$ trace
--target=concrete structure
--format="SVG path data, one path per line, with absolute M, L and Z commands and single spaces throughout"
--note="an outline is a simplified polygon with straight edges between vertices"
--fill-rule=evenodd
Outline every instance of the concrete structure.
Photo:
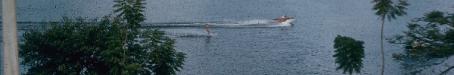
M 2 62 L 3 68 L 3 75 L 19 75 L 19 70 L 18 51 L 18 42 L 17 38 L 16 21 L 16 4 L 15 0 L 2 0 L 2 18 L 3 26 L 2 30 L 3 34 L 3 64 Z

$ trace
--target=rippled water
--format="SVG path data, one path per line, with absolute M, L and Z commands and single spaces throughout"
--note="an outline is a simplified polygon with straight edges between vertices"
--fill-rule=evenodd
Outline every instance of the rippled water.
M 345 35 L 364 41 L 366 55 L 362 74 L 371 75 L 379 74 L 380 67 L 379 64 L 379 20 L 371 9 L 372 5 L 371 0 L 147 0 L 147 8 L 145 14 L 147 19 L 146 24 L 179 23 L 189 23 L 197 26 L 185 27 L 165 27 L 161 29 L 177 40 L 177 49 L 188 54 L 183 70 L 177 74 L 184 75 L 293 75 L 310 75 L 314 74 L 327 75 L 336 75 L 341 74 L 341 71 L 336 71 L 333 55 L 333 40 L 336 35 Z M 18 21 L 27 22 L 58 21 L 63 16 L 75 17 L 80 16 L 90 18 L 101 17 L 111 13 L 113 3 L 112 0 L 18 0 Z M 396 20 L 386 23 L 385 29 L 386 37 L 401 33 L 405 28 L 405 24 L 413 18 L 420 17 L 426 12 L 434 10 L 440 10 L 448 12 L 453 12 L 454 1 L 446 0 L 410 0 L 410 6 L 408 12 L 408 16 L 401 17 Z M 215 34 L 209 38 L 202 27 L 202 23 L 219 22 L 229 22 L 239 23 L 245 21 L 268 20 L 282 15 L 292 16 L 297 18 L 293 26 L 275 27 L 215 27 L 210 29 Z M 386 43 L 385 45 L 386 53 L 386 75 L 396 75 L 401 73 L 400 65 L 391 59 L 391 53 L 400 52 L 400 47 Z M 440 70 L 436 70 L 440 67 L 434 67 L 437 74 Z M 433 74 L 429 71 L 422 74 Z

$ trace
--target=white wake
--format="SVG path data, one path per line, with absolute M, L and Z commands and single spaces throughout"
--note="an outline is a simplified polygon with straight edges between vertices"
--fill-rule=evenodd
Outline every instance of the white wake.
M 276 27 L 289 26 L 293 25 L 291 24 L 294 20 L 295 22 L 295 19 L 290 19 L 284 22 L 280 23 L 277 22 L 273 20 L 269 19 L 254 19 L 252 20 L 234 21 L 222 21 L 204 22 L 177 22 L 159 23 L 153 23 L 145 25 L 143 26 L 157 27 L 155 26 L 162 27 L 204 27 L 207 25 L 209 25 L 211 27 Z

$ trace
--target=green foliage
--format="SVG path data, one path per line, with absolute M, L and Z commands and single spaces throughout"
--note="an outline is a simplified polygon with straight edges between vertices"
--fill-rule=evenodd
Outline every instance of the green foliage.
M 76 20 L 64 19 L 62 23 L 55 23 L 51 25 L 50 29 L 36 30 L 27 31 L 24 35 L 24 43 L 21 45 L 20 56 L 25 60 L 21 63 L 30 67 L 27 74 L 62 75 L 116 75 L 130 75 L 143 74 L 148 75 L 152 74 L 159 75 L 175 75 L 182 67 L 185 58 L 185 54 L 181 52 L 177 52 L 174 48 L 174 40 L 164 36 L 163 32 L 156 30 L 147 30 L 144 32 L 138 30 L 141 22 L 145 19 L 142 13 L 144 8 L 143 0 L 116 0 L 115 8 L 119 18 L 110 19 L 107 17 L 100 21 L 86 22 L 82 19 Z
M 433 65 L 435 65 L 444 62 L 437 59 L 448 57 L 454 55 L 454 30 L 453 26 L 454 22 L 454 15 L 446 15 L 442 12 L 438 11 L 434 11 L 426 14 L 424 18 L 419 18 L 412 22 L 407 26 L 410 29 L 407 31 L 405 31 L 403 35 L 398 35 L 392 39 L 389 39 L 391 43 L 403 45 L 405 49 L 403 53 L 394 54 L 393 57 L 396 60 L 401 61 L 405 68 L 410 69 L 410 72 L 414 72 L 424 70 L 420 68 Z
M 150 31 L 145 31 L 145 33 L 143 35 L 145 41 L 143 41 L 148 43 L 144 44 L 144 46 L 149 50 L 151 50 L 151 55 L 150 53 L 151 62 L 149 62 L 156 65 L 154 65 L 149 67 L 155 74 L 156 75 L 176 75 L 176 71 L 179 71 L 182 67 L 184 61 L 185 55 L 184 53 L 180 52 L 176 52 L 176 51 L 173 46 L 175 46 L 172 44 L 176 43 L 172 39 L 163 36 L 164 33 L 160 31 L 156 30 L 148 30 Z
M 340 65 L 337 68 L 337 70 L 342 69 L 344 74 L 347 73 L 351 74 L 354 72 L 360 73 L 361 68 L 363 67 L 363 63 L 362 63 L 364 56 L 364 49 L 363 44 L 365 44 L 361 41 L 358 41 L 350 37 L 347 37 L 338 35 L 335 39 L 334 41 L 335 55 L 332 56 L 336 58 L 335 61 L 336 63 Z
M 412 54 L 419 55 L 434 57 L 446 57 L 451 55 L 454 54 L 454 37 L 454 31 L 453 26 L 449 26 L 454 23 L 451 19 L 454 19 L 454 15 L 443 15 L 443 12 L 437 11 L 433 11 L 433 12 L 426 14 L 424 18 L 419 18 L 408 25 L 409 30 L 404 32 L 406 34 L 402 35 L 399 35 L 393 39 L 390 40 L 391 43 L 400 44 L 404 45 L 406 50 L 407 51 Z
M 20 57 L 24 60 L 21 64 L 30 67 L 27 74 L 32 75 L 149 75 L 153 74 L 158 75 L 175 75 L 182 67 L 185 58 L 185 54 L 181 52 L 177 52 L 174 48 L 175 41 L 165 36 L 163 32 L 156 30 L 150 30 L 146 29 L 143 31 L 139 31 L 140 23 L 145 19 L 142 13 L 144 8 L 143 0 L 116 0 L 114 7 L 117 8 L 114 12 L 119 13 L 117 17 L 106 17 L 99 21 L 88 21 L 81 19 L 73 20 L 64 18 L 64 20 L 60 23 L 52 23 L 49 28 L 31 30 L 24 33 L 24 41 L 20 46 Z
M 111 19 L 105 18 L 98 22 L 87 22 L 83 20 L 74 20 L 64 19 L 62 23 L 53 23 L 49 29 L 41 29 L 43 30 L 36 29 L 25 32 L 24 37 L 24 43 L 21 44 L 20 56 L 23 60 L 22 64 L 30 67 L 27 74 L 33 75 L 37 74 L 52 75 L 80 75 L 78 74 L 87 75 L 130 75 L 143 74 L 150 75 L 148 74 L 165 75 L 173 75 L 182 68 L 185 56 L 185 53 L 177 52 L 174 48 L 174 40 L 164 36 L 164 33 L 157 30 L 148 30 L 145 32 L 140 32 L 143 40 L 139 40 L 134 46 L 124 46 L 129 41 L 125 41 L 127 37 L 123 35 L 128 33 L 124 26 L 120 21 L 122 19 Z M 136 38 L 137 42 L 140 38 Z
M 445 14 L 442 12 L 438 11 L 435 11 L 431 12 L 425 15 L 424 21 L 432 23 L 444 24 L 448 23 L 448 19 L 446 19 Z
M 132 28 L 130 29 L 135 30 L 140 27 L 140 23 L 144 21 L 145 19 L 143 14 L 141 13 L 145 10 L 142 10 L 146 7 L 144 7 L 145 3 L 143 2 L 146 0 L 117 0 L 113 1 L 116 3 L 113 7 L 115 8 L 114 12 L 119 14 L 117 16 L 123 19 L 127 21 L 125 22 L 129 25 L 128 28 Z
M 145 6 L 144 8 L 145 3 L 143 2 L 146 0 L 114 0 L 115 3 L 113 7 L 115 8 L 114 11 L 118 17 L 122 19 L 121 23 L 125 23 L 124 26 L 127 30 L 128 34 L 124 34 L 124 36 L 128 36 L 126 38 L 128 44 L 125 45 L 129 47 L 133 46 L 137 46 L 137 44 L 133 42 L 138 42 L 134 40 L 137 36 L 135 35 L 139 35 L 139 27 L 141 27 L 141 24 L 139 24 L 145 20 L 144 14 L 143 16 L 142 12 L 144 12 Z
M 109 73 L 109 68 L 121 67 L 121 66 L 113 63 L 120 62 L 125 62 L 117 59 L 125 58 L 122 56 L 115 56 L 117 50 L 122 50 L 121 46 L 122 42 L 121 32 L 117 32 L 113 31 L 120 27 L 114 27 L 118 24 L 112 24 L 110 27 L 110 22 L 104 22 L 98 25 L 89 23 L 82 20 L 75 21 L 73 20 L 66 19 L 61 23 L 56 23 L 52 24 L 50 29 L 40 30 L 33 30 L 25 32 L 24 37 L 24 42 L 25 43 L 21 44 L 20 56 L 23 60 L 22 64 L 30 67 L 27 74 L 55 74 L 60 75 L 67 74 L 72 75 L 93 73 L 94 74 L 112 74 L 112 72 Z M 107 55 L 111 55 L 111 57 L 106 57 Z M 105 53 L 109 52 L 109 54 Z
M 398 16 L 402 16 L 406 14 L 405 10 L 406 8 L 406 6 L 410 5 L 404 0 L 398 0 L 399 3 L 395 4 L 394 4 L 392 0 L 373 0 L 373 4 L 374 2 L 375 4 L 373 8 L 373 10 L 376 10 L 375 14 L 378 15 L 384 19 L 384 18 L 388 18 L 388 20 L 394 19 Z

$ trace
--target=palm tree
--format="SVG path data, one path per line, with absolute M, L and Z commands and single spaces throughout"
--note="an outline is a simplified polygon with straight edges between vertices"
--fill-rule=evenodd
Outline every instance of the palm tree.
M 396 18 L 396 16 L 401 16 L 406 15 L 406 12 L 404 11 L 409 4 L 406 1 L 402 0 L 398 0 L 399 3 L 397 4 L 395 4 L 391 1 L 393 0 L 373 0 L 373 3 L 375 3 L 373 10 L 377 11 L 374 13 L 379 16 L 381 20 L 381 28 L 380 45 L 382 62 L 381 67 L 381 75 L 385 74 L 384 73 L 385 63 L 384 51 L 383 42 L 384 35 L 383 30 L 384 32 L 384 27 L 385 19 L 392 20 Z
M 342 69 L 344 74 L 347 73 L 351 75 L 355 72 L 358 73 L 360 73 L 362 66 L 363 68 L 363 63 L 362 63 L 364 56 L 364 45 L 363 47 L 364 42 L 362 41 L 356 40 L 350 37 L 342 36 L 339 35 L 335 38 L 334 43 L 335 43 L 333 47 L 337 50 L 333 51 L 335 52 L 335 55 L 332 56 L 336 58 L 335 61 L 335 63 L 339 65 L 336 69 L 337 70 Z

